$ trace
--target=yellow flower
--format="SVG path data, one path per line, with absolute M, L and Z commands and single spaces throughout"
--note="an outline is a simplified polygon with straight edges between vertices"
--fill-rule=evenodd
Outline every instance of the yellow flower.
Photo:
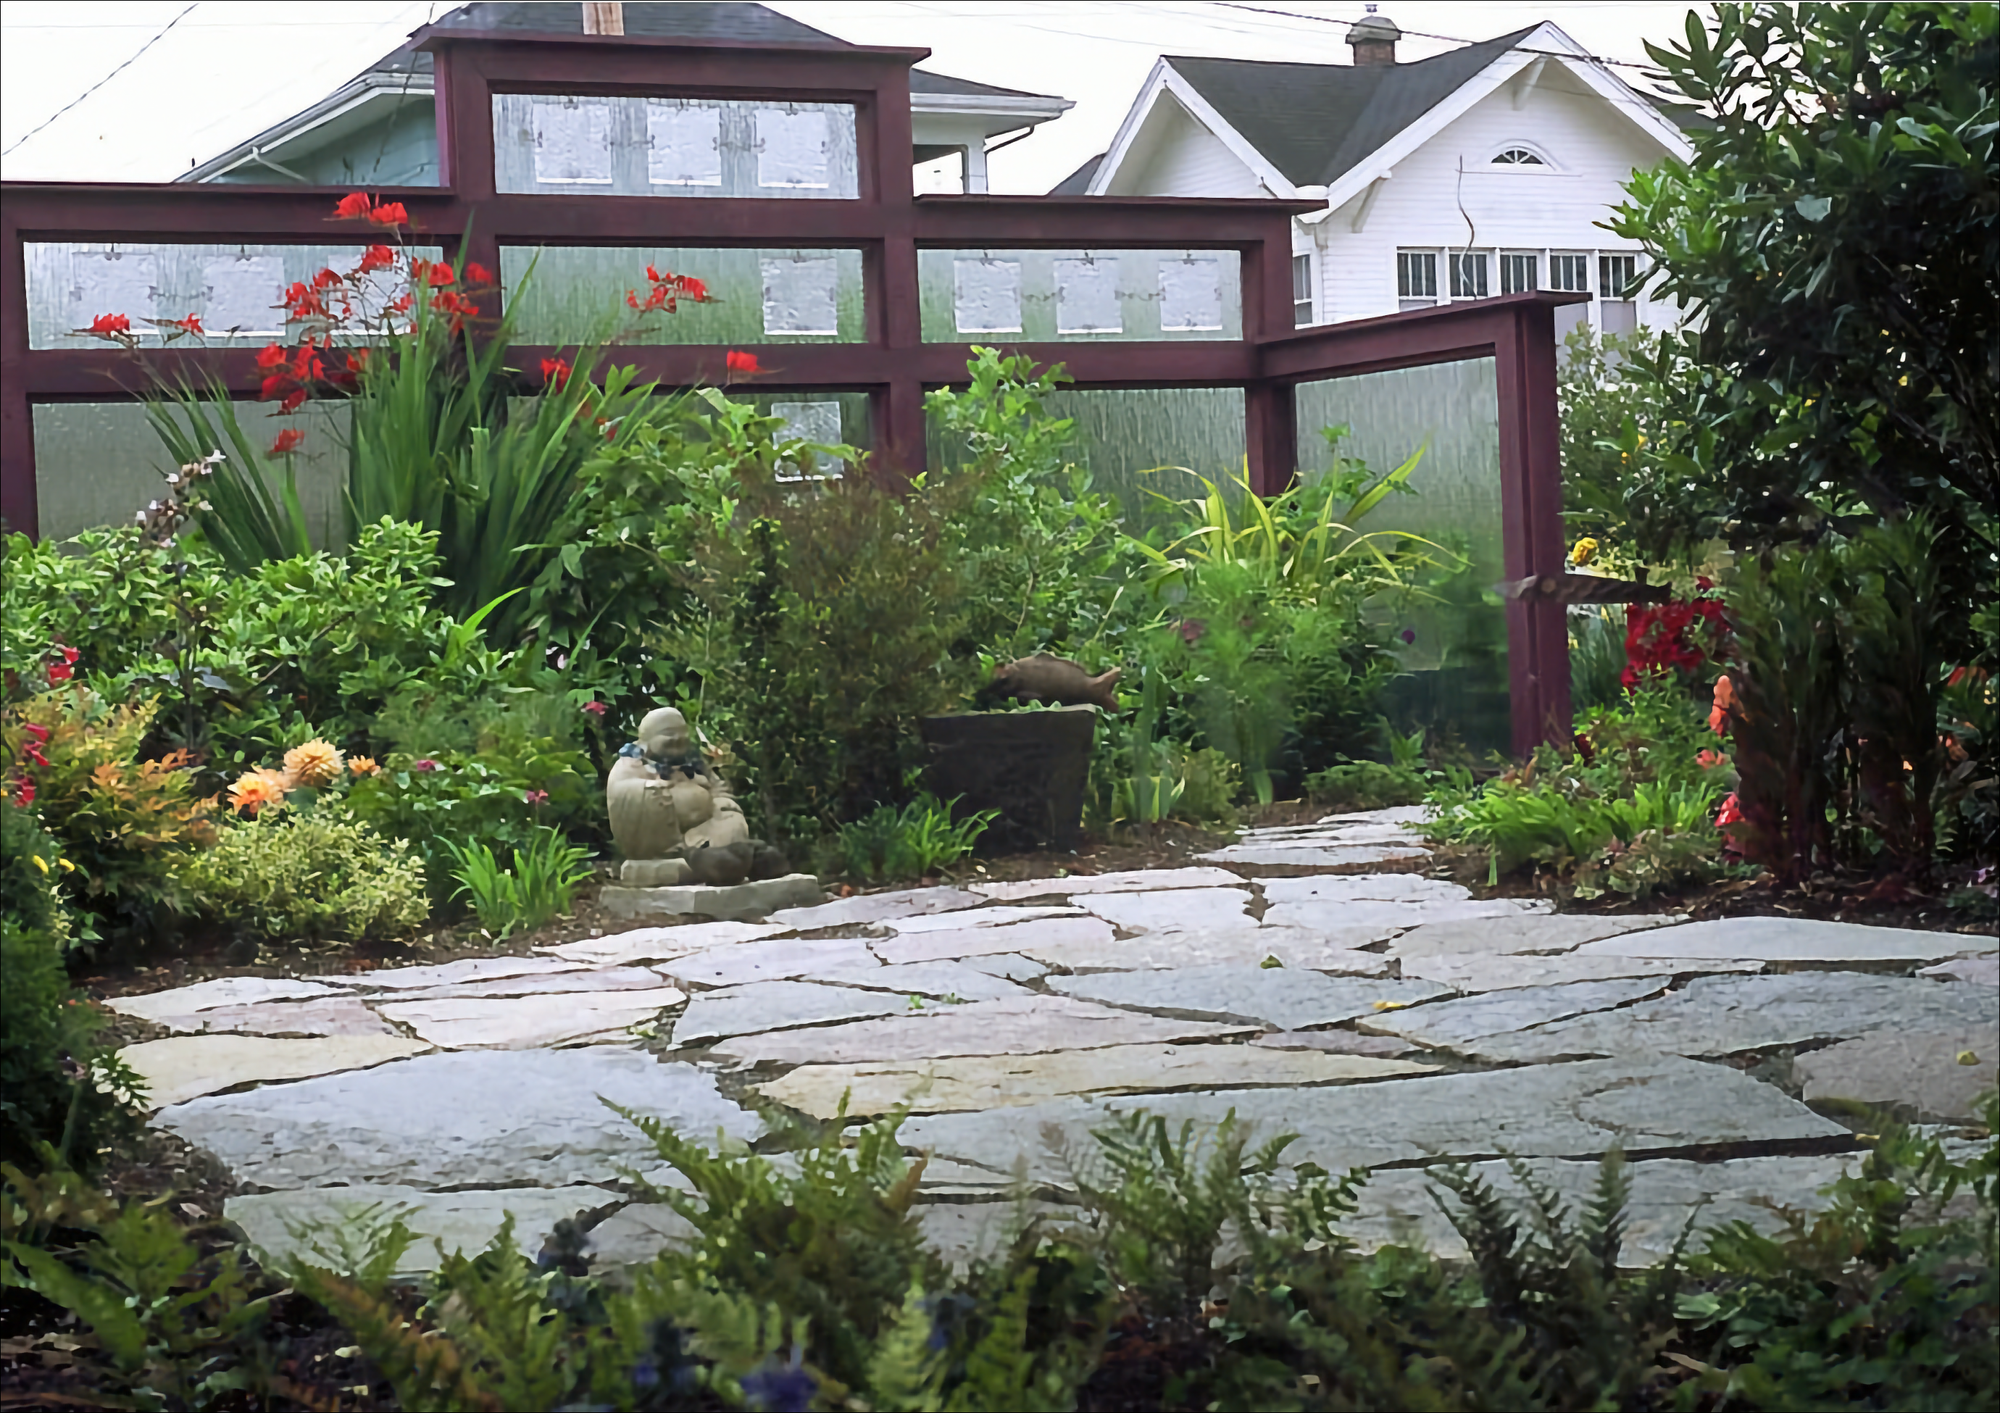
M 332 784 L 339 776 L 343 768 L 343 755 L 338 749 L 323 741 L 315 739 L 285 753 L 284 765 L 300 784 L 309 787 L 322 787 Z
M 364 756 L 357 756 L 348 759 L 348 769 L 356 778 L 376 774 L 380 768 L 377 762 L 372 758 Z
M 1574 546 L 1571 556 L 1572 566 L 1581 566 L 1589 562 L 1596 554 L 1599 548 L 1599 542 L 1592 537 L 1584 537 Z
M 48 873 L 48 866 L 44 859 L 38 855 L 31 855 L 31 860 L 38 869 L 45 875 Z
M 255 816 L 264 806 L 283 807 L 286 794 L 292 783 L 284 774 L 266 769 L 258 769 L 246 773 L 229 787 L 230 803 L 235 810 Z
M 68 872 L 73 872 L 77 869 L 73 863 L 64 858 L 59 858 L 57 861 L 59 867 Z

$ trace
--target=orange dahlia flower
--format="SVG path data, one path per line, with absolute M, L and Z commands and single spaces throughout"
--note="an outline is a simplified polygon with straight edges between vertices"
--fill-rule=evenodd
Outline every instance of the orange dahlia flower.
M 332 784 L 340 775 L 343 769 L 343 755 L 337 748 L 321 740 L 315 739 L 286 752 L 284 758 L 285 769 L 303 786 L 322 787 Z

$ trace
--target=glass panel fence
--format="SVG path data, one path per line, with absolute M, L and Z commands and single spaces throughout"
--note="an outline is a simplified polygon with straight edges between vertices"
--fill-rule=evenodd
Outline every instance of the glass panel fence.
M 165 497 L 164 475 L 175 468 L 140 402 L 37 403 L 32 409 L 39 527 L 43 539 L 61 539 L 88 528 L 131 523 L 152 501 Z M 237 403 L 236 412 L 250 438 L 270 441 L 282 430 L 295 427 L 306 436 L 293 456 L 300 498 L 315 545 L 332 543 L 339 529 L 348 462 L 346 436 L 351 411 L 342 401 L 312 401 L 292 416 L 275 417 L 269 404 Z
M 1326 473 L 1335 455 L 1364 462 L 1378 476 L 1401 465 L 1421 448 L 1422 455 L 1408 483 L 1417 494 L 1388 496 L 1357 528 L 1366 531 L 1403 530 L 1442 545 L 1447 563 L 1429 576 L 1422 593 L 1377 601 L 1370 616 L 1391 632 L 1405 675 L 1393 682 L 1388 699 L 1391 717 L 1406 731 L 1423 725 L 1435 743 L 1461 745 L 1478 754 L 1510 750 L 1511 729 L 1505 609 L 1494 587 L 1503 577 L 1497 388 L 1493 359 L 1479 359 L 1302 384 L 1295 389 L 1301 476 L 1309 480 Z M 1341 426 L 1350 429 L 1331 450 L 1320 429 Z
M 502 246 L 502 265 L 521 342 L 554 344 L 591 343 L 615 336 L 622 342 L 653 345 L 785 342 L 860 342 L 865 336 L 862 252 L 850 249 L 773 249 Z M 706 288 L 705 302 L 681 298 L 671 313 L 664 307 L 635 312 L 628 295 L 644 304 L 649 296 L 648 270 L 694 278 Z
M 363 245 L 130 244 L 28 242 L 25 247 L 30 348 L 106 348 L 104 340 L 81 332 L 101 315 L 124 315 L 133 334 L 149 347 L 161 344 L 168 332 L 146 321 L 199 317 L 202 335 L 176 339 L 180 347 L 261 345 L 285 337 L 285 289 L 329 268 L 343 275 L 361 266 Z M 355 315 L 364 320 L 403 292 L 407 258 L 442 259 L 441 247 L 421 246 L 400 250 L 397 265 L 363 276 Z
M 1242 338 L 1240 255 L 1233 251 L 1196 250 L 923 250 L 919 252 L 922 331 L 926 342 L 957 342 L 1009 334 L 1008 342 L 1171 340 L 1232 340 Z
M 496 187 L 500 192 L 605 195 L 853 200 L 859 195 L 855 109 L 847 104 L 702 99 L 495 94 L 493 100 Z

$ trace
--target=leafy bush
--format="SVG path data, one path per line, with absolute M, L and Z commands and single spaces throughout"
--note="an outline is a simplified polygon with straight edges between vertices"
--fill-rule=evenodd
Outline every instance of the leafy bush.
M 1307 794 L 1314 804 L 1337 810 L 1357 812 L 1422 803 L 1429 785 L 1422 773 L 1406 766 L 1368 761 L 1350 761 L 1307 776 L 1305 783 Z
M 469 896 L 483 927 L 500 939 L 518 930 L 534 930 L 569 912 L 577 887 L 591 876 L 588 851 L 569 844 L 558 829 L 538 828 L 524 845 L 514 850 L 511 867 L 503 869 L 491 847 L 478 841 L 466 847 L 444 841 L 457 865 L 453 875 L 460 885 L 457 896 Z
M 999 814 L 998 810 L 974 811 L 954 820 L 955 799 L 942 802 L 926 791 L 901 808 L 884 805 L 865 817 L 842 825 L 836 837 L 846 870 L 851 876 L 867 878 L 919 878 L 933 875 L 943 866 L 969 856 L 981 834 Z
M 198 907 L 216 917 L 245 927 L 274 940 L 353 940 L 398 937 L 418 927 L 429 914 L 423 865 L 403 840 L 384 840 L 370 826 L 337 804 L 323 803 L 306 811 L 262 812 L 259 818 L 235 822 L 222 829 L 216 844 L 193 860 L 187 868 L 187 886 Z

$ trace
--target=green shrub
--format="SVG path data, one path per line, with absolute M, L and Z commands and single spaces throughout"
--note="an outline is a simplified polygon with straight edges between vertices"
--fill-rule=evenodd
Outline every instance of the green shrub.
M 1422 803 L 1429 785 L 1422 773 L 1406 766 L 1367 761 L 1351 761 L 1314 773 L 1305 780 L 1307 794 L 1314 804 L 1341 811 L 1365 811 Z
M 943 866 L 969 856 L 978 838 L 999 814 L 997 810 L 976 811 L 953 819 L 957 799 L 940 801 L 926 791 L 900 809 L 887 805 L 841 827 L 836 840 L 849 875 L 865 878 L 920 878 L 934 874 Z
M 588 850 L 570 845 L 558 829 L 540 828 L 513 855 L 511 868 L 502 868 L 493 850 L 482 842 L 463 847 L 446 840 L 446 846 L 457 863 L 453 876 L 461 886 L 455 896 L 469 896 L 482 925 L 498 939 L 520 930 L 532 931 L 569 912 L 577 887 L 591 876 Z
M 188 869 L 188 888 L 204 911 L 273 939 L 356 940 L 402 936 L 420 925 L 429 914 L 423 864 L 403 840 L 386 840 L 346 809 L 331 803 L 307 810 L 265 811 L 269 818 L 236 821 L 222 830 L 215 846 L 199 856 Z

